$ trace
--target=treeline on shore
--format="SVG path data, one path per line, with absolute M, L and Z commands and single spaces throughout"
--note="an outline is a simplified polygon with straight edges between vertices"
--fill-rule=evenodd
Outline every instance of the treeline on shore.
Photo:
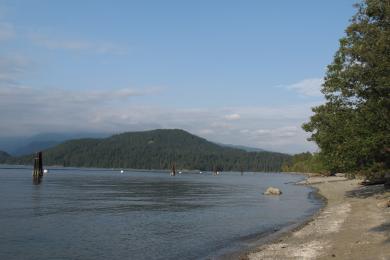
M 81 167 L 122 168 L 145 169 L 171 169 L 173 164 L 179 169 L 200 170 L 241 171 L 277 172 L 281 171 L 282 165 L 291 159 L 290 155 L 266 151 L 262 152 L 248 152 L 240 149 L 222 146 L 208 141 L 204 139 L 179 129 L 161 129 L 149 131 L 123 133 L 107 138 L 96 139 L 88 138 L 68 141 L 44 151 L 44 164 L 50 165 Z M 33 155 L 18 157 L 0 156 L 0 163 L 19 164 L 27 165 L 32 164 Z
M 328 172 L 326 168 L 321 160 L 318 153 L 314 153 L 306 152 L 305 153 L 301 153 L 293 155 L 291 159 L 285 162 L 282 166 L 282 171 L 285 172 L 292 172 L 313 173 L 318 173 L 327 174 Z

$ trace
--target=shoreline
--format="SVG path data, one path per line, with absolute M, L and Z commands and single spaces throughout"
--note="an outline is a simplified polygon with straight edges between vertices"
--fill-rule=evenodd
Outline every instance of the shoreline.
M 301 220 L 295 222 L 291 222 L 281 226 L 276 229 L 270 229 L 260 233 L 252 235 L 247 237 L 242 240 L 243 245 L 241 249 L 229 249 L 224 253 L 214 255 L 205 259 L 224 260 L 249 260 L 248 256 L 250 252 L 256 251 L 256 249 L 273 242 L 285 236 L 302 228 L 310 222 L 319 215 L 322 210 L 326 207 L 327 203 L 327 199 L 323 195 L 319 193 L 319 189 L 310 185 L 305 185 L 310 187 L 313 190 L 309 192 L 309 196 L 313 196 L 317 198 L 314 199 L 321 201 L 323 205 L 314 211 L 312 214 L 305 217 Z M 291 182 L 292 185 L 304 185 L 304 182 L 311 176 L 318 176 L 317 174 L 313 174 L 292 172 L 281 172 L 281 174 L 299 175 L 302 176 L 302 180 L 295 182 Z
M 390 208 L 381 207 L 379 204 L 390 199 L 390 192 L 384 190 L 383 185 L 361 186 L 358 180 L 348 180 L 342 177 L 322 177 L 307 175 L 306 179 L 296 184 L 307 185 L 313 187 L 326 203 L 319 211 L 306 220 L 278 234 L 272 234 L 260 245 L 248 252 L 237 254 L 235 259 L 248 259 L 252 260 L 263 259 L 384 259 L 390 259 Z

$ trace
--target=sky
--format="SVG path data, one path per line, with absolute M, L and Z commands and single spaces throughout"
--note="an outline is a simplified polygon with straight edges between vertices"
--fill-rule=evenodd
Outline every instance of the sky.
M 233 0 L 141 0 L 137 1 L 115 0 L 56 1 L 44 0 L 0 0 L 0 137 L 25 136 L 50 132 L 82 132 L 115 133 L 163 128 L 180 128 L 215 142 L 250 146 L 279 152 L 294 153 L 317 150 L 316 145 L 306 140 L 309 135 L 300 126 L 310 118 L 311 108 L 325 102 L 320 90 L 327 67 L 331 62 L 352 16 L 356 12 L 352 5 L 357 1 L 341 0 Z

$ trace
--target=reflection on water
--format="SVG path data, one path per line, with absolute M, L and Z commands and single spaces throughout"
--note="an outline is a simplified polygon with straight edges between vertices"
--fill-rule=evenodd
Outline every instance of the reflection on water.
M 42 180 L 42 175 L 33 175 L 33 184 L 37 185 L 41 184 Z
M 0 253 L 0 259 L 39 259 L 48 258 L 71 259 L 198 259 L 217 254 L 227 248 L 239 248 L 245 246 L 242 239 L 295 221 L 310 214 L 320 206 L 320 202 L 309 196 L 310 188 L 292 185 L 301 177 L 277 174 L 254 174 L 226 173 L 221 176 L 185 174 L 170 178 L 169 173 L 155 172 L 128 172 L 124 174 L 114 171 L 67 169 L 51 170 L 51 174 L 40 180 L 41 185 L 31 185 L 31 169 L 0 169 Z M 280 197 L 266 197 L 261 194 L 270 185 L 280 187 L 284 194 Z

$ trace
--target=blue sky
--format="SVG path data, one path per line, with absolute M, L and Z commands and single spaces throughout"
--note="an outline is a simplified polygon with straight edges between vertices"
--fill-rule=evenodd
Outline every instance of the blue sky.
M 307 135 L 299 127 L 311 116 L 310 108 L 323 102 L 319 89 L 326 69 L 338 47 L 338 42 L 355 11 L 351 0 L 243 1 L 216 0 L 182 1 L 42 1 L 0 0 L 0 136 L 28 135 L 43 132 L 118 132 L 159 128 L 182 128 L 213 141 L 251 146 L 291 153 L 317 149 L 306 140 Z M 45 121 L 38 123 L 34 119 L 39 116 Z

